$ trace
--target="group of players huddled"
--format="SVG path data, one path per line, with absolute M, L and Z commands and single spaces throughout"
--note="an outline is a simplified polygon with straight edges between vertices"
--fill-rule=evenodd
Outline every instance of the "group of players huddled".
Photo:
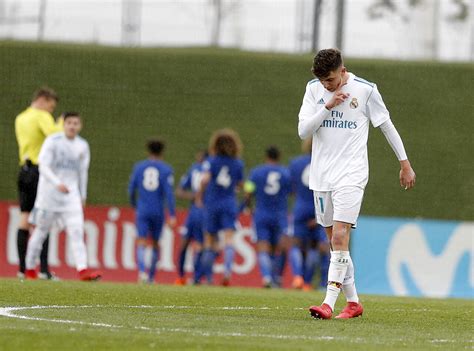
M 188 247 L 193 243 L 194 275 L 191 283 L 198 285 L 202 283 L 213 284 L 213 265 L 222 250 L 224 269 L 221 285 L 229 286 L 235 254 L 233 239 L 240 212 L 248 211 L 253 212 L 253 226 L 255 230 L 259 265 L 262 278 L 262 286 L 268 288 L 281 286 L 282 276 L 288 256 L 293 274 L 292 288 L 311 290 L 316 267 L 320 268 L 320 286 L 325 288 L 329 263 L 329 243 L 322 227 L 316 223 L 313 195 L 308 187 L 311 156 L 311 140 L 304 141 L 302 145 L 304 154 L 292 160 L 288 168 L 280 163 L 280 150 L 275 146 L 268 146 L 264 154 L 264 163 L 250 170 L 248 177 L 244 177 L 244 164 L 241 158 L 242 145 L 239 135 L 231 129 L 217 130 L 211 137 L 208 149 L 197 151 L 195 161 L 180 181 L 175 192 L 178 198 L 191 201 L 185 225 L 181 230 L 182 235 L 178 261 L 178 276 L 175 285 L 187 285 L 185 266 Z M 135 164 L 130 180 L 128 190 L 130 202 L 136 210 L 136 224 L 138 235 L 136 254 L 138 266 L 138 282 L 154 282 L 159 253 L 159 240 L 165 220 L 165 206 L 168 211 L 168 225 L 175 230 L 176 223 L 172 167 L 164 162 L 163 155 L 165 144 L 162 140 L 154 139 L 147 142 L 149 158 Z M 151 260 L 147 270 L 145 262 L 145 248 L 151 242 Z M 293 213 L 288 220 L 288 201 L 294 195 Z

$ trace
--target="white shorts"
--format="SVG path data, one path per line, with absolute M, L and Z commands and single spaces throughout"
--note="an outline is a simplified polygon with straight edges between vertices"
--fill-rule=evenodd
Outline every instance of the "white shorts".
M 34 208 L 29 217 L 29 223 L 34 225 L 38 227 L 44 231 L 50 231 L 54 226 L 59 230 L 81 227 L 82 229 L 84 226 L 84 222 L 83 211 L 56 212 Z
M 333 226 L 334 221 L 349 223 L 355 228 L 360 211 L 364 193 L 364 189 L 356 186 L 347 186 L 336 190 L 323 192 L 315 191 L 313 192 L 316 211 L 317 222 L 324 227 L 329 227 Z

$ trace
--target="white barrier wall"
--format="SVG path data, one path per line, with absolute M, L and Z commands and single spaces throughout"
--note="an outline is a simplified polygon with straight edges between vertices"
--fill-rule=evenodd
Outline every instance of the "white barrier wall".
M 216 11 L 215 2 L 206 0 L 42 0 L 46 2 L 44 40 L 75 42 L 85 42 L 112 45 L 155 46 L 209 46 L 215 43 Z M 421 1 L 414 7 L 409 0 L 394 0 L 395 10 L 376 6 L 377 0 L 346 0 L 344 20 L 343 50 L 347 56 L 354 57 L 405 59 L 433 59 L 459 61 L 472 61 L 474 57 L 474 6 L 472 1 L 437 0 Z M 310 51 L 312 39 L 313 5 L 315 0 L 222 0 L 217 46 L 238 48 L 248 50 L 299 53 Z M 39 26 L 35 19 L 38 15 L 40 0 L 2 0 L 0 4 L 0 38 L 37 40 Z M 320 48 L 335 46 L 336 16 L 336 1 L 324 0 L 320 17 Z M 127 10 L 124 16 L 123 9 Z

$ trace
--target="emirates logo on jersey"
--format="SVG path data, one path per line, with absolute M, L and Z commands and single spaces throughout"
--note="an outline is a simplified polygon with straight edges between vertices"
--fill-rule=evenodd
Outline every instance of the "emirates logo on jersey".
M 357 108 L 359 104 L 358 103 L 357 98 L 353 98 L 350 103 L 349 105 L 351 109 L 355 109 Z

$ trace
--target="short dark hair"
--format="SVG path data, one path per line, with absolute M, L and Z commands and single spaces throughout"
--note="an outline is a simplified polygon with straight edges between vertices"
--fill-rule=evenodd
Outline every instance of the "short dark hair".
M 163 140 L 156 138 L 154 139 L 152 139 L 148 140 L 146 145 L 149 153 L 156 156 L 160 156 L 164 150 L 165 148 L 165 143 Z
M 80 114 L 78 112 L 74 112 L 70 111 L 68 112 L 64 112 L 60 115 L 62 116 L 64 121 L 68 118 L 74 117 L 81 118 Z
M 43 97 L 47 99 L 53 99 L 57 102 L 59 101 L 59 97 L 57 93 L 52 89 L 46 86 L 43 86 L 34 92 L 33 96 L 32 101 L 36 101 L 38 98 Z
M 265 150 L 266 156 L 267 158 L 274 161 L 278 161 L 280 158 L 280 154 L 281 156 L 280 150 L 275 146 L 270 146 Z
M 322 79 L 328 77 L 331 72 L 336 70 L 343 65 L 343 61 L 341 51 L 335 48 L 325 49 L 319 51 L 315 56 L 313 60 L 313 65 L 311 70 L 315 77 Z

